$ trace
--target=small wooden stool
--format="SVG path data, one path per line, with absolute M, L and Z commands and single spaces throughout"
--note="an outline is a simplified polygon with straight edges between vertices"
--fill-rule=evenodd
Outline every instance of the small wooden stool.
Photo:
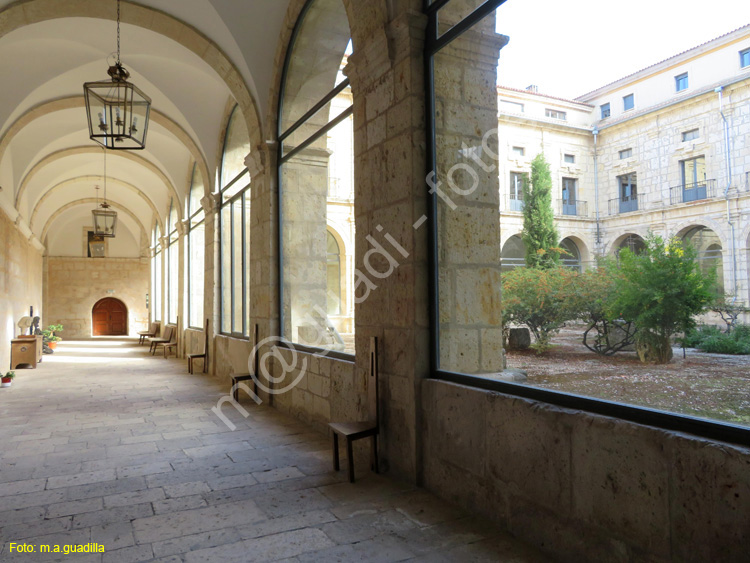
M 362 438 L 371 437 L 371 466 L 375 473 L 378 473 L 377 443 L 377 436 L 379 432 L 378 416 L 379 412 L 378 397 L 378 337 L 370 337 L 370 368 L 366 383 L 367 389 L 369 413 L 371 420 L 359 422 L 328 423 L 332 431 L 333 445 L 333 462 L 334 470 L 338 471 L 340 467 L 339 460 L 339 445 L 338 440 L 339 436 L 346 439 L 349 483 L 355 482 L 353 454 L 353 442 Z

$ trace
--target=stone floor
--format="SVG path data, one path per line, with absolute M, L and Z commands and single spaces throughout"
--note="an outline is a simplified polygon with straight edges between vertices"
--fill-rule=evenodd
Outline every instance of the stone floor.
M 492 526 L 442 502 L 429 493 L 361 469 L 356 484 L 347 483 L 345 472 L 332 472 L 328 439 L 274 410 L 247 402 L 250 417 L 234 416 L 237 430 L 231 431 L 209 410 L 226 391 L 211 377 L 187 374 L 185 361 L 150 356 L 133 341 L 97 340 L 61 343 L 55 356 L 47 356 L 37 370 L 20 370 L 11 388 L 0 390 L 0 519 L 1 561 L 161 562 L 340 561 L 491 561 L 533 562 L 547 560 Z M 70 546 L 92 543 L 104 545 L 105 553 L 89 554 L 40 553 L 41 546 Z M 34 546 L 35 553 L 10 552 L 11 543 Z

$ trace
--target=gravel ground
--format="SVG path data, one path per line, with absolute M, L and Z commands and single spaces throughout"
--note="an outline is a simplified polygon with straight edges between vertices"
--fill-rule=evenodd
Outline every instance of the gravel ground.
M 582 345 L 583 325 L 564 328 L 553 340 L 555 347 L 545 355 L 538 355 L 532 350 L 507 352 L 508 368 L 525 370 L 529 377 L 528 383 L 535 386 L 605 399 L 750 426 L 750 356 L 736 356 L 703 353 L 693 349 L 687 349 L 685 359 L 681 348 L 675 348 L 673 361 L 667 365 L 641 364 L 634 352 L 622 352 L 610 357 L 597 356 Z

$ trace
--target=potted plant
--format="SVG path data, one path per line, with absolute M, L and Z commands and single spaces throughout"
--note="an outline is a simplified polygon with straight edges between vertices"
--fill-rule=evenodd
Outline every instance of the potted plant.
M 54 333 L 63 331 L 63 325 L 59 324 L 51 324 L 44 330 L 42 330 L 42 334 L 50 349 L 56 349 L 57 343 L 63 339 Z
M 10 387 L 12 381 L 15 377 L 15 372 L 13 371 L 9 371 L 4 375 L 2 375 L 1 380 L 0 387 Z

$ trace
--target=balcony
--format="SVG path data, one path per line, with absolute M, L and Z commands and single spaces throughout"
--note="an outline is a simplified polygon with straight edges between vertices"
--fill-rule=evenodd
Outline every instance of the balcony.
M 524 208 L 524 203 L 523 199 L 516 198 L 515 196 L 508 196 L 506 199 L 505 211 L 523 212 Z
M 558 201 L 558 209 L 560 209 L 563 216 L 568 216 L 587 217 L 588 215 L 587 201 L 567 199 L 562 199 Z
M 683 184 L 670 188 L 670 204 L 673 205 L 691 202 L 716 197 L 716 180 L 711 179 L 700 182 L 688 184 Z
M 609 215 L 614 215 L 636 211 L 639 209 L 637 193 L 636 195 L 632 195 L 624 199 L 618 198 L 608 200 L 608 211 Z

